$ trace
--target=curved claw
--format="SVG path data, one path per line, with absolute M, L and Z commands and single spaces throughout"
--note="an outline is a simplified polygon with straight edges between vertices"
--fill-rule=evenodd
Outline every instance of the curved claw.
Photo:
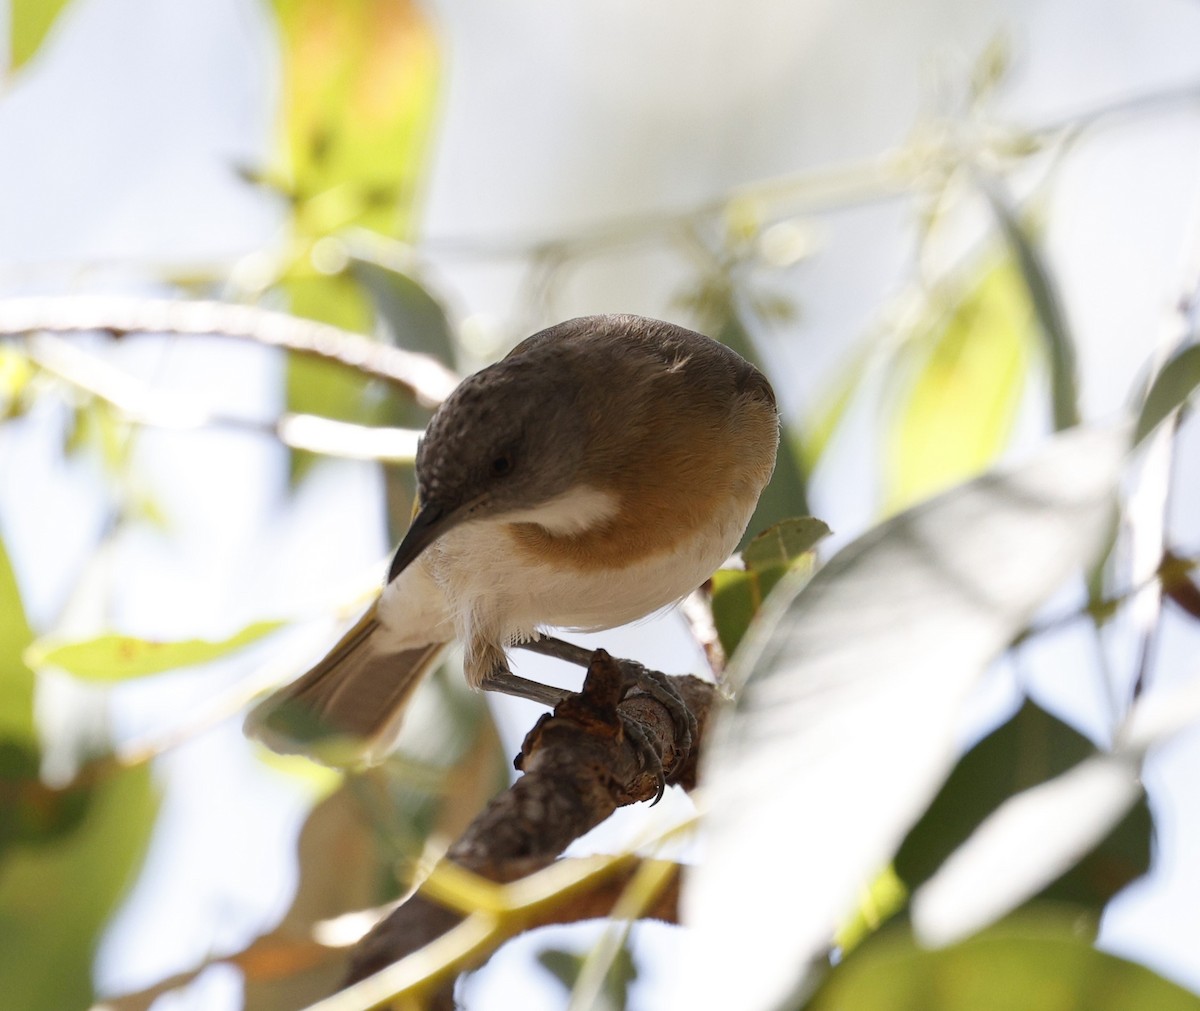
M 697 721 L 670 677 L 660 672 L 649 669 L 636 661 L 622 660 L 619 662 L 628 690 L 636 687 L 662 704 L 670 713 L 675 727 L 677 748 L 682 758 L 689 753 L 697 731 Z
M 666 780 L 661 757 L 640 725 L 631 718 L 622 716 L 622 723 L 624 731 L 631 743 L 638 757 L 640 767 L 645 771 L 654 773 L 657 789 L 656 795 L 649 806 L 655 806 L 665 794 Z

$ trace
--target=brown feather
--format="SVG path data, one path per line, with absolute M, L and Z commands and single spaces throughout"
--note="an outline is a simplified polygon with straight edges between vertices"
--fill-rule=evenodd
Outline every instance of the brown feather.
M 397 653 L 381 647 L 374 604 L 319 663 L 295 681 L 273 693 L 252 710 L 246 721 L 246 732 L 279 753 L 302 753 L 334 766 L 356 766 L 381 761 L 394 744 L 408 700 L 426 672 L 432 668 L 445 646 L 439 642 Z

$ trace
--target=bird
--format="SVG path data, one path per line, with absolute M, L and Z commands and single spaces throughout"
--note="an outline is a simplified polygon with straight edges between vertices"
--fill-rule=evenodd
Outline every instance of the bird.
M 277 752 L 305 754 L 336 766 L 378 764 L 393 750 L 411 693 L 450 642 L 462 643 L 464 676 L 472 688 L 499 690 L 552 704 L 563 693 L 512 674 L 506 652 L 515 646 L 537 649 L 550 628 L 597 632 L 629 623 L 674 605 L 702 584 L 735 551 L 775 466 L 780 419 L 774 391 L 762 372 L 726 345 L 674 323 L 624 313 L 568 319 L 528 337 L 503 358 L 462 381 L 434 413 L 418 445 L 415 461 L 417 499 L 411 524 L 394 553 L 383 588 L 353 626 L 312 669 L 258 703 L 246 719 L 246 731 Z

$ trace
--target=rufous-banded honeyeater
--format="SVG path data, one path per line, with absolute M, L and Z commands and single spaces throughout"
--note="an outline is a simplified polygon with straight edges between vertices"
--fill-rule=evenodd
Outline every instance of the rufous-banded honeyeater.
M 602 315 L 574 319 L 543 330 L 520 343 L 504 359 L 464 380 L 438 409 L 421 440 L 416 459 L 418 503 L 410 528 L 395 553 L 383 590 L 357 623 L 314 668 L 255 707 L 247 729 L 277 751 L 303 751 L 340 764 L 379 761 L 393 747 L 410 693 L 447 643 L 459 639 L 465 648 L 465 677 L 473 687 L 504 689 L 510 675 L 505 650 L 550 628 L 595 631 L 622 625 L 669 606 L 697 588 L 735 550 L 774 467 L 780 428 L 774 393 L 764 374 L 732 350 L 706 336 L 666 322 L 630 315 Z

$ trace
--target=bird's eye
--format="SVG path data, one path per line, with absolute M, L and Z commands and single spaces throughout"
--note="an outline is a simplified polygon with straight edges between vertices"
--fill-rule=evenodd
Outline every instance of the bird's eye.
M 511 454 L 507 453 L 503 453 L 494 458 L 492 462 L 491 467 L 493 474 L 497 476 L 503 476 L 507 474 L 512 470 L 513 464 L 513 460 Z

